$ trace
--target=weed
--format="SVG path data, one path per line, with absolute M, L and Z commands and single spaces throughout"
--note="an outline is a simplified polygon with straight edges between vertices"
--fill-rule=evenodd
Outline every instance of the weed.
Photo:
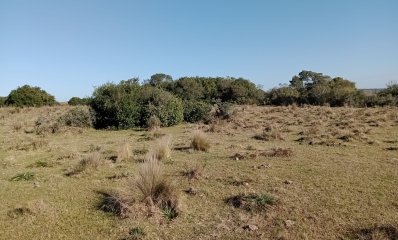
M 33 180 L 35 175 L 34 173 L 30 172 L 24 172 L 26 173 L 21 173 L 16 175 L 9 180 L 12 181 L 23 181 L 21 180 L 26 181 Z
M 275 198 L 272 196 L 268 194 L 261 194 L 259 195 L 255 194 L 243 195 L 245 194 L 241 194 L 239 195 L 233 196 L 226 199 L 225 200 L 226 203 L 236 208 L 240 208 L 245 210 L 248 211 L 261 210 L 265 210 L 269 205 L 273 205 L 275 202 Z

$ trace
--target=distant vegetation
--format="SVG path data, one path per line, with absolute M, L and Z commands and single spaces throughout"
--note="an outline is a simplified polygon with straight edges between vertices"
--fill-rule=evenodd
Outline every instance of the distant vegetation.
M 90 105 L 91 101 L 91 98 L 85 97 L 87 98 L 72 97 L 68 102 L 68 104 L 73 106 L 80 105 Z
M 369 107 L 382 106 L 393 106 L 398 104 L 398 84 L 394 83 L 389 84 L 387 88 L 373 92 L 358 90 L 352 81 L 339 77 L 331 77 L 320 73 L 309 71 L 302 71 L 297 75 L 293 76 L 289 83 L 274 88 L 266 92 L 247 79 L 228 77 L 183 77 L 175 80 L 169 75 L 162 73 L 155 74 L 140 84 L 138 77 L 117 83 L 107 83 L 96 88 L 91 97 L 82 98 L 73 97 L 68 101 L 68 105 L 89 105 L 93 113 L 93 125 L 97 128 L 108 128 L 123 129 L 135 127 L 147 127 L 149 120 L 155 118 L 160 121 L 160 126 L 172 126 L 183 121 L 190 122 L 210 122 L 217 118 L 227 118 L 231 114 L 228 109 L 231 104 L 280 105 L 313 105 L 338 107 L 343 106 Z M 0 98 L 0 106 L 40 106 L 57 104 L 54 97 L 38 87 L 33 87 L 26 85 L 13 90 L 7 97 Z
M 53 105 L 57 104 L 54 97 L 38 87 L 32 87 L 28 85 L 23 86 L 11 91 L 11 92 L 8 96 L 5 101 L 5 105 L 11 106 L 22 107 L 26 106 L 29 107 L 38 107 L 48 105 Z

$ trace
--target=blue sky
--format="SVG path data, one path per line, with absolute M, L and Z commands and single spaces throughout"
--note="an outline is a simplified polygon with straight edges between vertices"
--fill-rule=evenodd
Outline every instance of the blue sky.
M 356 82 L 358 88 L 381 88 L 391 81 L 398 81 L 398 0 L 335 0 L 331 1 L 307 0 L 246 0 L 170 0 L 166 1 L 104 0 L 0 0 L 0 96 L 6 96 L 12 89 L 25 84 L 39 86 L 55 96 L 61 102 L 73 96 L 90 96 L 94 87 L 110 81 L 116 82 L 133 77 L 138 77 L 143 80 L 158 72 L 170 74 L 174 79 L 184 76 L 225 76 L 244 77 L 268 89 L 290 80 L 292 76 L 304 69 L 319 72 L 333 76 L 340 76 Z

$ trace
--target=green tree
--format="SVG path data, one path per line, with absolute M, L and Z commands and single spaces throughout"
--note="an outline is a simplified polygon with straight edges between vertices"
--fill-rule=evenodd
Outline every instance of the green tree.
M 11 91 L 7 98 L 5 102 L 6 105 L 21 107 L 27 106 L 30 107 L 38 107 L 48 105 L 54 105 L 58 102 L 56 102 L 54 96 L 49 94 L 45 91 L 38 87 L 32 87 L 28 85 L 25 85 L 23 86 Z
M 148 81 L 148 83 L 149 85 L 159 87 L 157 86 L 162 86 L 163 84 L 172 82 L 173 80 L 171 76 L 163 73 L 158 73 L 153 75 L 152 75 Z

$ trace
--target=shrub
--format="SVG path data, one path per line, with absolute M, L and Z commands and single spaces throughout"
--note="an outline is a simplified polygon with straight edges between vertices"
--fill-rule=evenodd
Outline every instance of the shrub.
M 58 118 L 58 122 L 62 125 L 64 125 L 74 127 L 81 127 L 83 128 L 92 126 L 92 115 L 88 108 L 81 107 L 77 107 L 70 110 L 66 113 Z
M 35 122 L 34 132 L 39 135 L 45 134 L 48 133 L 55 133 L 59 131 L 60 127 L 60 125 L 58 121 L 54 121 L 54 120 L 51 116 L 47 115 L 48 116 L 40 116 Z
M 124 129 L 134 127 L 140 125 L 140 109 L 141 107 L 138 101 L 140 93 L 140 87 L 138 83 L 138 78 L 126 81 L 122 81 L 118 84 L 109 83 L 101 86 L 95 89 L 90 105 L 94 113 L 94 126 L 97 128 L 111 128 Z
M 96 128 L 106 128 L 113 127 L 119 129 L 125 129 L 139 126 L 144 128 L 152 116 L 156 116 L 160 121 L 162 126 L 171 126 L 182 122 L 183 118 L 183 106 L 181 100 L 170 93 L 158 88 L 147 85 L 141 87 L 138 83 L 138 78 L 126 81 L 122 81 L 118 84 L 113 84 L 109 83 L 97 88 L 94 92 L 92 100 L 90 104 L 94 112 L 94 124 Z
M 193 139 L 191 145 L 193 148 L 193 149 L 201 151 L 208 151 L 210 147 L 210 143 L 207 137 L 204 133 L 200 131 L 196 131 L 193 136 Z
M 210 120 L 210 115 L 211 105 L 208 103 L 201 101 L 197 101 L 193 100 L 191 101 L 185 101 L 184 104 L 184 120 L 187 122 L 195 123 L 196 122 L 202 121 L 206 122 Z
M 141 107 L 140 122 L 140 126 L 145 126 L 150 117 L 154 116 L 158 117 L 162 125 L 166 127 L 175 125 L 183 121 L 183 105 L 181 100 L 172 94 L 161 89 L 149 86 L 144 86 L 142 90 L 139 101 Z
M 72 97 L 68 102 L 68 104 L 73 106 L 82 105 L 90 105 L 91 99 L 92 98 L 86 98 Z
M 10 106 L 25 107 L 23 106 L 38 107 L 48 105 L 55 105 L 56 103 L 54 96 L 51 95 L 46 92 L 38 87 L 32 87 L 28 85 L 23 86 L 11 91 L 7 98 L 5 102 L 5 104 Z
M 7 98 L 5 97 L 0 97 L 0 107 L 4 107 L 6 104 L 5 103 Z

